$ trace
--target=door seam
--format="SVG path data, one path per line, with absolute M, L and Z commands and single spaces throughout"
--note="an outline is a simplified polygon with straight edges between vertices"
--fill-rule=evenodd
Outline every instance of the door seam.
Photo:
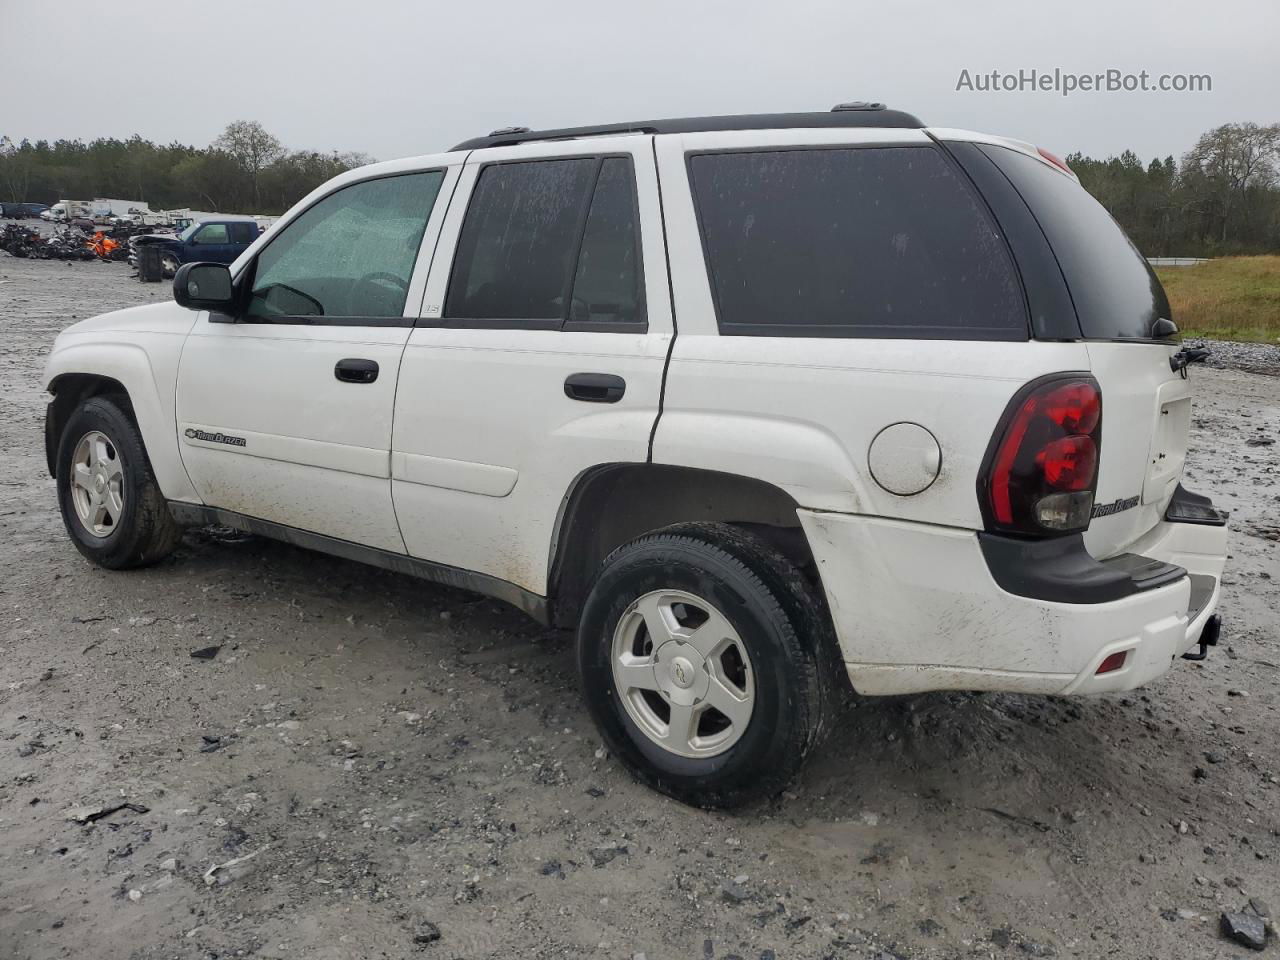
M 670 308 L 671 332 L 661 376 L 657 410 L 650 432 L 646 457 L 646 463 L 653 463 L 653 451 L 657 430 L 664 410 L 667 379 L 678 331 L 669 246 L 666 223 L 661 171 L 656 148 L 656 136 L 650 136 L 654 164 L 655 182 L 657 186 L 659 213 Z
M 404 357 L 417 325 L 417 319 L 421 319 L 429 282 L 436 260 L 448 215 L 465 167 L 473 151 L 468 151 L 458 168 L 458 174 L 455 178 L 441 216 L 441 229 L 437 234 L 427 266 L 427 276 L 424 281 L 423 290 L 414 324 L 410 328 L 403 344 L 396 370 L 396 378 L 393 390 L 389 444 L 386 452 L 387 462 L 388 492 L 396 529 L 406 556 L 410 555 L 401 522 L 399 518 L 396 503 L 392 454 L 395 446 L 396 428 L 396 415 L 398 407 L 398 394 Z

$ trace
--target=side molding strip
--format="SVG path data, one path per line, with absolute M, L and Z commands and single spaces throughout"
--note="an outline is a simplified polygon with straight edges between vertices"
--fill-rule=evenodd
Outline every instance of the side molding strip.
M 358 544 L 214 507 L 169 500 L 168 505 L 176 521 L 185 526 L 222 525 L 334 556 L 363 563 L 452 587 L 485 595 L 516 607 L 543 625 L 550 624 L 550 605 L 547 599 L 510 582 L 487 575 Z

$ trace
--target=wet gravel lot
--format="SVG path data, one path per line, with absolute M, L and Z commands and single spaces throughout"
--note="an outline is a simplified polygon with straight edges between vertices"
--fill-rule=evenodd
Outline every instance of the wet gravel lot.
M 0 254 L 0 536 L 0 958 L 577 957 L 634 959 L 1069 957 L 1230 958 L 1249 952 L 1219 934 L 1220 912 L 1280 908 L 1280 446 L 1278 348 L 1255 348 L 1235 366 L 1200 367 L 1189 484 L 1234 511 L 1222 644 L 1204 664 L 1180 663 L 1168 677 L 1129 695 L 1077 700 L 947 693 L 852 703 L 800 781 L 777 800 L 731 815 L 691 810 L 641 788 L 601 748 L 577 693 L 570 639 L 489 600 L 220 529 L 190 531 L 178 555 L 149 570 L 116 574 L 87 565 L 64 535 L 43 459 L 40 367 L 56 332 L 79 317 L 170 295 L 166 286 L 137 284 L 122 264 L 17 261 Z

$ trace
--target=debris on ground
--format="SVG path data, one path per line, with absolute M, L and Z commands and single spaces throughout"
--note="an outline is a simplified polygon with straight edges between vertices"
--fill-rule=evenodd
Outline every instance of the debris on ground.
M 228 883 L 235 877 L 234 869 L 252 860 L 264 851 L 269 848 L 270 843 L 249 853 L 218 864 L 214 864 L 207 869 L 203 876 L 204 883 L 209 886 Z
M 1263 950 L 1266 945 L 1266 925 L 1264 920 L 1251 912 L 1223 912 L 1221 916 L 1221 928 L 1224 936 L 1254 950 Z
M 621 845 L 611 845 L 590 849 L 589 854 L 593 866 L 598 868 L 606 865 L 618 857 L 629 854 L 628 847 Z
M 419 946 L 425 946 L 441 939 L 441 933 L 438 926 L 434 923 L 430 921 L 423 920 L 418 923 L 415 929 L 413 937 L 413 942 Z
M 146 814 L 150 812 L 147 806 L 133 802 L 122 802 L 114 804 L 100 805 L 72 810 L 67 814 L 66 819 L 82 825 L 97 822 L 123 810 L 128 810 L 140 814 Z

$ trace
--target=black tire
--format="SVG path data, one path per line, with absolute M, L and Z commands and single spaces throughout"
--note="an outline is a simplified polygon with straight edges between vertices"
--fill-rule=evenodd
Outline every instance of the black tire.
M 732 807 L 775 795 L 789 783 L 823 734 L 833 692 L 833 640 L 825 607 L 796 567 L 764 542 L 726 523 L 697 523 L 675 526 L 640 538 L 615 550 L 605 561 L 587 597 L 578 629 L 577 651 L 585 698 L 607 746 L 642 782 L 685 803 L 706 807 Z M 754 706 L 744 734 L 724 752 L 708 757 L 686 757 L 668 751 L 644 734 L 621 701 L 612 670 L 614 632 L 632 602 L 654 590 L 681 590 L 711 602 L 737 632 L 748 653 L 755 680 Z
M 84 401 L 70 416 L 60 438 L 56 461 L 58 498 L 64 524 L 77 549 L 95 564 L 111 569 L 125 569 L 153 564 L 168 556 L 179 543 L 181 532 L 156 481 L 140 434 L 131 417 L 123 411 L 128 403 L 121 398 L 98 396 Z M 73 501 L 71 477 L 73 456 L 80 440 L 92 431 L 101 432 L 109 441 L 121 463 L 123 496 L 119 519 L 105 536 L 96 535 L 80 518 Z

